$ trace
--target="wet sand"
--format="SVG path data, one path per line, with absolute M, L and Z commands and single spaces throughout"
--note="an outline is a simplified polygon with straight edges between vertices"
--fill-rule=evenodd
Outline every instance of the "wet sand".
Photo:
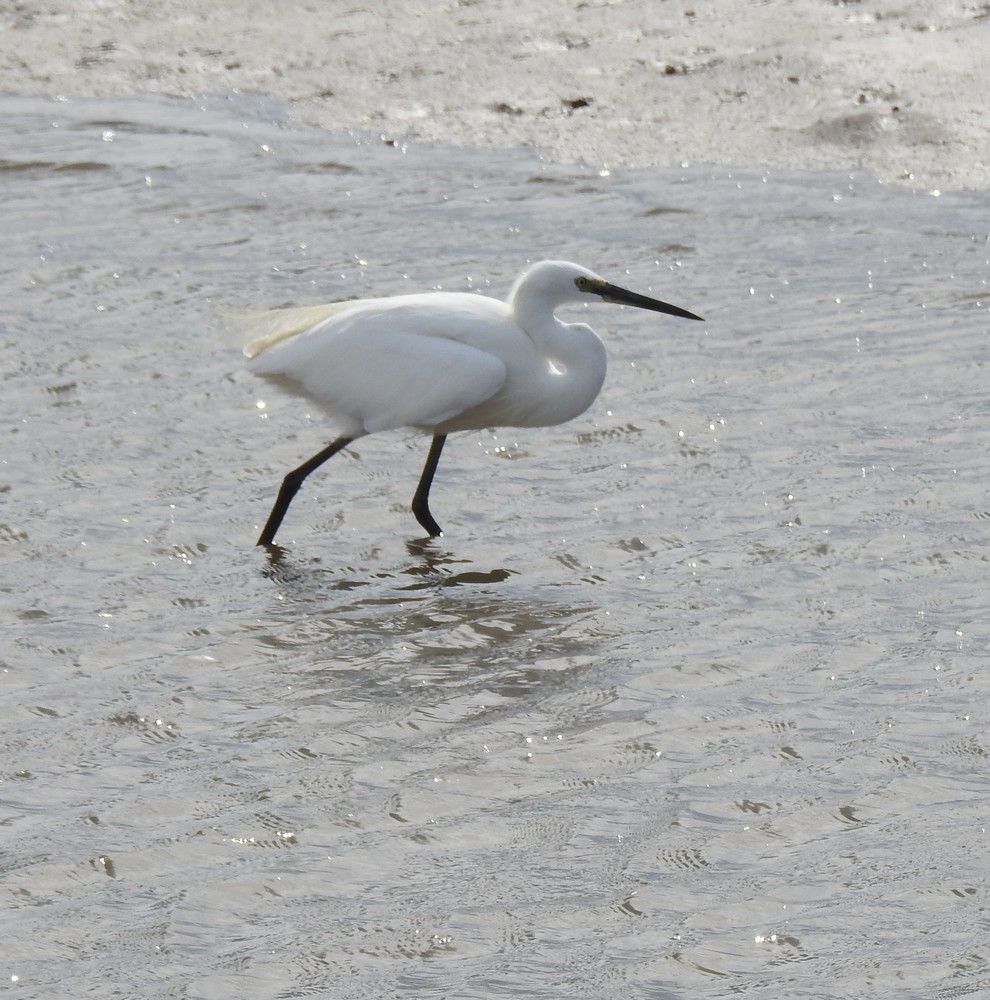
M 0 18 L 0 91 L 24 95 L 119 96 L 145 92 L 189 96 L 237 91 L 285 98 L 300 121 L 336 130 L 349 129 L 483 147 L 532 146 L 554 160 L 628 167 L 706 163 L 806 169 L 863 169 L 881 178 L 923 186 L 985 188 L 990 178 L 990 134 L 986 128 L 986 54 L 990 49 L 990 7 L 983 2 L 830 3 L 808 0 L 757 4 L 730 0 L 703 3 L 547 1 L 524 5 L 506 1 L 376 4 L 373 11 L 350 3 L 260 5 L 240 0 L 219 6 L 184 0 L 116 5 L 49 0 L 22 0 Z

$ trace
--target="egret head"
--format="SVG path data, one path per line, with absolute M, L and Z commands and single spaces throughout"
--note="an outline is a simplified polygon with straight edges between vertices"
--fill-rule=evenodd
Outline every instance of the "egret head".
M 675 306 L 628 290 L 608 282 L 590 270 L 573 263 L 561 261 L 542 261 L 529 268 L 515 283 L 509 300 L 515 304 L 525 302 L 551 309 L 570 301 L 602 301 L 632 306 L 690 319 L 701 320 L 700 316 Z

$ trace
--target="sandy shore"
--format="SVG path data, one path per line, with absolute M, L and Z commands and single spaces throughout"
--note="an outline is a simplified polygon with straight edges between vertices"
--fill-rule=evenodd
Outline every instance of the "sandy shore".
M 216 5 L 196 0 L 138 0 L 132 3 L 68 0 L 18 0 L 0 10 L 0 89 L 10 93 L 76 96 L 150 92 L 185 95 L 236 90 L 285 98 L 299 120 L 334 129 L 355 129 L 476 146 L 534 146 L 553 158 L 623 166 L 671 165 L 683 162 L 802 168 L 863 168 L 883 178 L 936 187 L 990 187 L 990 130 L 988 126 L 990 3 L 952 0 L 849 2 L 817 0 L 662 2 L 653 0 L 543 0 L 530 4 L 497 0 L 380 0 L 364 7 L 351 2 L 273 4 L 238 0 Z

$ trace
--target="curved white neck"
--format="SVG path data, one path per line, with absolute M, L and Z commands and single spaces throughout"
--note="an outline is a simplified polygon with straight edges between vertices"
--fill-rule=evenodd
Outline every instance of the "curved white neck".
M 531 302 L 524 289 L 517 289 L 509 301 L 516 322 L 528 334 L 537 350 L 548 361 L 548 368 L 561 380 L 559 386 L 562 395 L 572 402 L 573 417 L 584 411 L 598 395 L 606 373 L 607 357 L 603 343 L 590 327 L 584 324 L 565 324 L 547 311 L 545 298 L 540 298 L 539 302 Z

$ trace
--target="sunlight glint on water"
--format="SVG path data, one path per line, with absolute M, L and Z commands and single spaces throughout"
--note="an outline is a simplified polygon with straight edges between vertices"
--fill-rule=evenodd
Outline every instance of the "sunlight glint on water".
M 987 717 L 988 303 L 987 195 L 892 190 L 862 176 L 740 173 L 720 168 L 625 173 L 543 163 L 531 155 L 395 146 L 292 127 L 277 107 L 250 100 L 47 102 L 3 98 L 0 186 L 6 224 L 0 271 L 6 448 L 0 454 L 0 539 L 3 609 L 5 974 L 22 995 L 357 996 L 820 996 L 915 990 L 917 996 L 976 995 L 990 988 L 978 907 L 985 894 Z M 431 502 L 447 536 L 425 544 L 406 510 L 427 442 L 402 433 L 360 442 L 316 476 L 293 506 L 280 559 L 252 548 L 281 475 L 326 442 L 318 413 L 258 386 L 219 334 L 221 308 L 273 307 L 439 287 L 503 293 L 528 258 L 577 260 L 618 282 L 699 309 L 706 328 L 605 306 L 588 317 L 606 336 L 611 368 L 602 397 L 586 416 L 560 428 L 461 435 L 450 439 Z

